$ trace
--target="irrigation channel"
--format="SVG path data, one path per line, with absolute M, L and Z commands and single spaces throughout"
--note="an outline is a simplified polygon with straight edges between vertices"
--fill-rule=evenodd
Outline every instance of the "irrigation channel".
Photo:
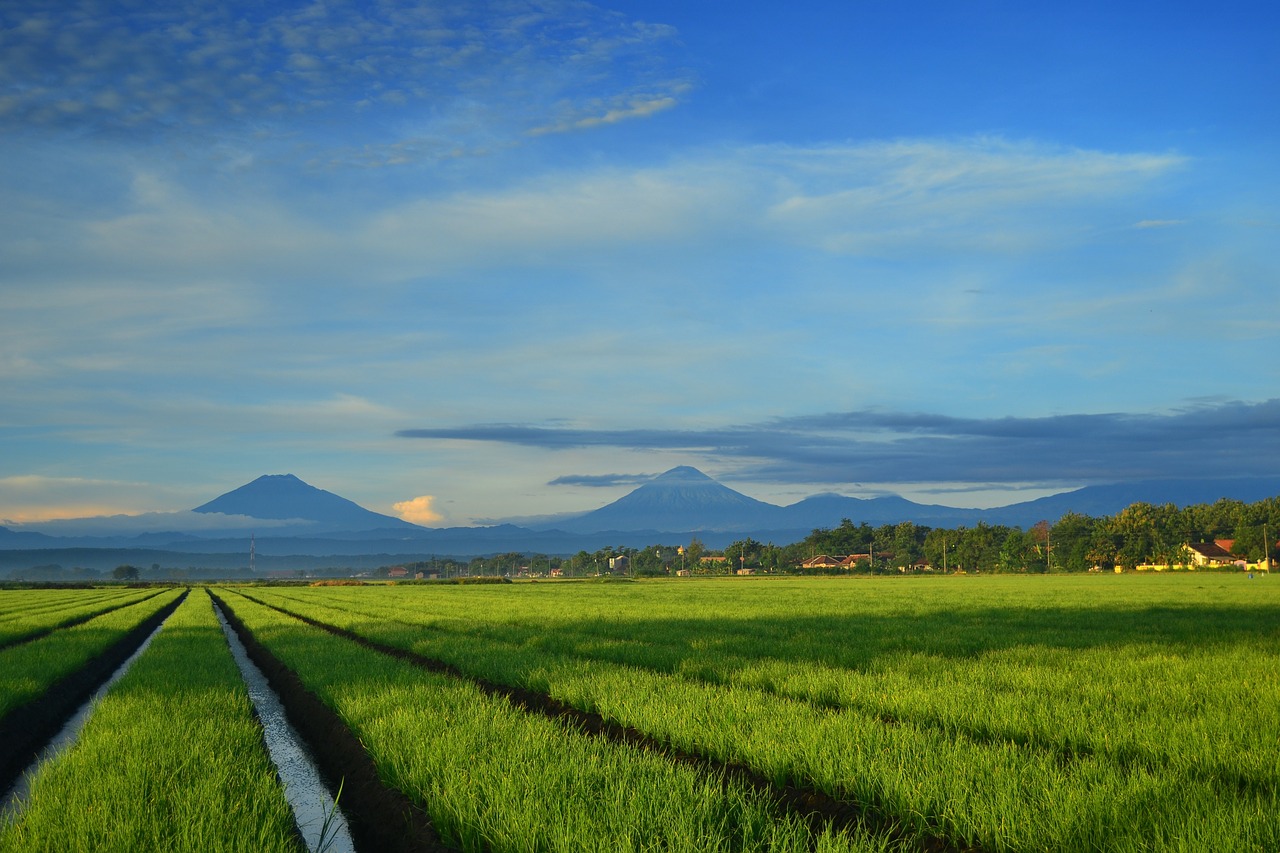
M 355 847 L 345 816 L 325 784 L 308 748 L 288 720 L 280 699 L 270 686 L 264 674 L 250 659 L 242 643 L 227 621 L 221 608 L 214 608 L 246 685 L 261 725 L 269 754 L 284 784 L 286 797 L 293 811 L 297 825 L 311 853 L 354 853 Z
M 298 676 L 257 640 L 219 594 L 210 591 L 216 611 L 239 640 L 248 657 L 265 677 L 274 695 L 282 700 L 292 725 L 298 728 L 303 743 L 311 747 L 313 756 L 328 779 L 342 779 L 342 804 L 348 821 L 347 828 L 360 849 L 383 851 L 387 853 L 436 853 L 447 850 L 426 815 L 401 792 L 385 784 L 364 746 L 338 714 L 306 688 Z
M 630 727 L 609 720 L 596 713 L 579 710 L 538 691 L 495 682 L 467 674 L 448 663 L 379 642 L 346 629 L 266 601 L 238 589 L 240 597 L 371 650 L 426 670 L 468 682 L 487 694 L 503 698 L 519 711 L 557 720 L 573 731 L 658 754 L 676 763 L 693 767 L 725 781 L 740 784 L 783 810 L 802 815 L 819 832 L 825 825 L 841 831 L 859 827 L 877 832 L 892 844 L 900 844 L 905 840 L 896 822 L 854 803 L 841 801 L 816 790 L 775 783 L 747 766 L 687 752 Z M 211 594 L 220 613 L 228 618 L 236 632 L 249 644 L 253 645 L 263 664 L 272 666 L 277 678 L 297 680 L 297 676 L 257 643 L 225 600 L 216 593 Z M 437 849 L 431 829 L 410 827 L 403 835 L 381 836 L 373 847 L 387 850 L 389 843 L 406 844 L 405 849 Z M 915 841 L 921 853 L 984 853 L 978 844 L 955 844 L 942 836 L 923 836 Z M 334 714 L 299 685 L 292 690 L 285 683 L 286 699 L 310 698 L 315 705 L 305 712 L 312 720 Z M 308 732 L 309 742 L 323 747 L 329 739 L 352 738 L 348 728 L 335 717 L 329 732 Z M 388 804 L 399 822 L 418 816 L 417 810 L 405 802 Z M 386 787 L 374 783 L 370 803 L 382 807 L 379 797 L 388 795 Z M 353 761 L 348 750 L 329 758 L 330 763 Z M 424 836 L 422 848 L 414 846 L 412 837 L 416 833 Z
M 280 777 L 299 832 L 310 853 L 355 853 L 356 849 L 345 816 L 323 780 L 309 749 L 287 719 L 282 703 L 259 668 L 250 659 L 242 643 L 218 606 L 214 608 L 259 720 L 265 744 Z M 0 799 L 0 822 L 16 819 L 30 794 L 30 783 L 39 769 L 73 746 L 98 703 L 146 651 L 185 597 L 186 593 L 145 625 L 146 630 L 126 638 L 116 647 L 107 651 L 95 664 L 124 655 L 128 656 L 110 671 L 105 680 L 90 676 L 98 684 L 78 687 L 82 694 L 92 692 L 77 708 L 73 700 L 48 711 L 66 722 L 42 745 L 33 742 L 24 746 L 36 755 Z M 49 631 L 23 638 L 24 642 L 46 635 Z M 82 681 L 85 675 L 82 671 L 68 680 Z M 91 664 L 86 671 L 99 669 Z

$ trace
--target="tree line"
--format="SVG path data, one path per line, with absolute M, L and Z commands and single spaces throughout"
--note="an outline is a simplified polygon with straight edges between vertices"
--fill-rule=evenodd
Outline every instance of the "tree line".
M 799 542 L 779 546 L 746 537 L 721 549 L 708 549 L 696 538 L 686 545 L 657 544 L 639 548 L 619 546 L 565 556 L 512 552 L 467 560 L 443 559 L 407 564 L 410 569 L 440 576 L 520 575 L 582 577 L 613 574 L 664 576 L 686 571 L 692 574 L 731 574 L 740 569 L 768 572 L 825 571 L 800 569 L 803 563 L 816 555 L 862 555 L 851 568 L 827 571 L 878 573 L 895 573 L 916 570 L 1020 573 L 1131 570 L 1141 565 L 1181 565 L 1187 561 L 1185 545 L 1231 538 L 1233 554 L 1254 564 L 1276 555 L 1276 540 L 1280 532 L 1280 496 L 1250 504 L 1231 499 L 1183 507 L 1136 502 L 1115 515 L 1095 517 L 1070 511 L 1051 524 L 1045 520 L 1028 528 L 983 523 L 953 528 L 935 528 L 908 521 L 877 526 L 844 519 L 834 528 L 817 528 Z
M 723 553 L 743 557 L 747 566 L 776 567 L 797 565 L 816 555 L 867 555 L 857 569 L 868 571 L 900 571 L 926 565 L 933 569 L 991 572 L 1081 572 L 1096 569 L 1133 569 L 1140 565 L 1181 565 L 1187 561 L 1186 545 L 1231 539 L 1233 555 L 1255 564 L 1276 555 L 1276 539 L 1280 532 L 1280 496 L 1252 503 L 1229 499 L 1183 507 L 1136 502 L 1115 515 L 1096 517 L 1070 511 L 1053 523 L 1043 521 L 1029 528 L 981 523 L 953 528 L 933 528 L 908 521 L 876 527 L 843 519 L 837 527 L 817 529 L 800 542 L 785 546 L 762 545 L 749 539 L 731 544 Z

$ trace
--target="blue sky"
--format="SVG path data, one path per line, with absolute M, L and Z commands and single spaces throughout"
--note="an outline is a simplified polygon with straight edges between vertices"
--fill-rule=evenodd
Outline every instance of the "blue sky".
M 1097 482 L 1131 478 L 1280 474 L 1280 57 L 1280 15 L 1270 3 L 1027 3 L 747 2 L 171 3 L 5 2 L 0 18 L 0 520 L 185 510 L 265 473 L 289 473 L 379 511 L 444 525 L 595 508 L 674 465 L 689 464 L 754 497 L 784 505 L 822 490 L 968 506 L 998 505 Z

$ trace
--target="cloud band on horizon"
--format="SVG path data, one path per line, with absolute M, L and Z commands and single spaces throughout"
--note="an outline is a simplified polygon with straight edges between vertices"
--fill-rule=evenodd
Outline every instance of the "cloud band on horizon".
M 1090 484 L 1132 479 L 1280 476 L 1280 398 L 1256 403 L 1238 402 L 1200 403 L 1165 414 L 1112 413 L 1055 415 L 1046 417 L 960 418 L 937 414 L 863 410 L 781 418 L 760 423 L 701 430 L 628 429 L 621 430 L 493 424 L 399 430 L 395 435 L 404 438 L 489 442 L 553 450 L 610 447 L 641 451 L 684 451 L 734 468 L 731 480 L 839 484 L 858 482 L 901 483 L 961 482 Z M 589 475 L 577 475 L 552 481 L 591 486 Z M 610 486 L 621 475 L 607 475 Z

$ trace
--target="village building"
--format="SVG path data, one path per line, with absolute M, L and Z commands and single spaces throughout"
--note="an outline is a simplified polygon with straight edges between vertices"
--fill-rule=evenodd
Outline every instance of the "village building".
M 1245 562 L 1233 554 L 1230 549 L 1234 544 L 1234 540 L 1216 540 L 1210 543 L 1189 543 L 1184 546 L 1189 555 L 1191 565 L 1197 567 L 1215 567 L 1226 566 Z
M 825 555 L 817 555 L 802 562 L 801 567 L 805 569 L 814 569 L 837 568 L 842 567 L 842 558 L 838 558 L 823 554 Z

